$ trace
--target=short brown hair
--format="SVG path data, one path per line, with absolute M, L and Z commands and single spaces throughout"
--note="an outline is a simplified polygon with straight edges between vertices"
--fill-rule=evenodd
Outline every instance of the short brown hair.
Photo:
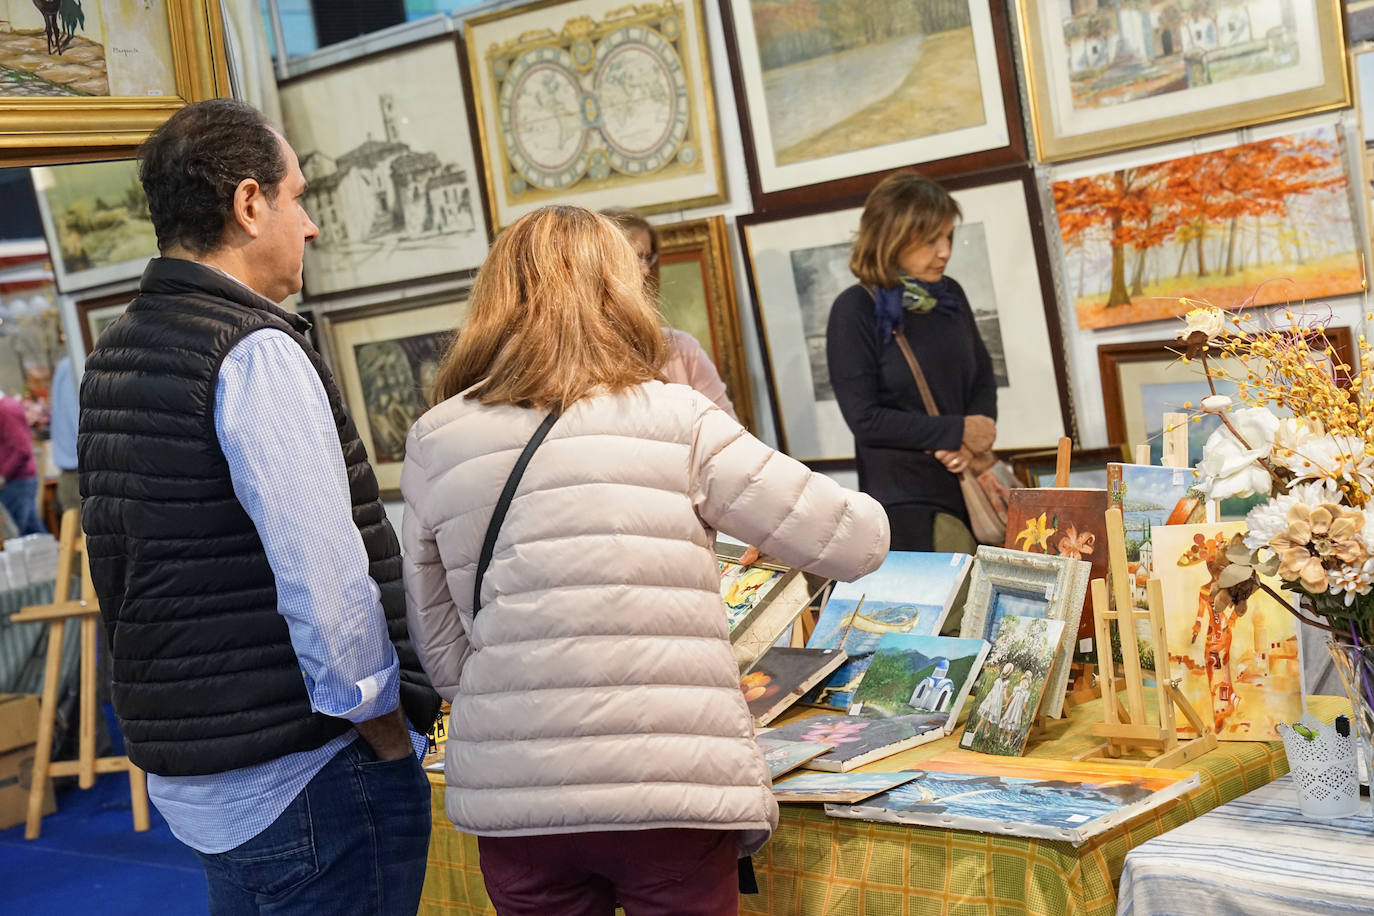
M 506 404 L 560 411 L 598 390 L 617 391 L 657 378 L 668 352 L 660 314 L 645 293 L 633 248 L 613 222 L 588 210 L 569 206 L 548 206 L 522 217 L 499 235 L 474 281 L 467 322 L 438 369 L 434 396 L 437 403 L 463 392 L 484 404 Z
M 932 239 L 947 222 L 960 218 L 961 212 L 957 202 L 936 182 L 914 172 L 898 172 L 881 181 L 867 197 L 849 264 L 850 270 L 862 284 L 886 288 L 897 284 L 897 257 L 906 246 Z

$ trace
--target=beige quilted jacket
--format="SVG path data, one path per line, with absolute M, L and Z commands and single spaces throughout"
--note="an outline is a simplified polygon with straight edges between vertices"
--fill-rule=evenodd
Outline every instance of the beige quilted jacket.
M 526 471 L 497 540 L 475 623 L 471 606 L 476 561 L 496 499 L 519 453 L 543 417 L 531 409 L 484 406 L 457 396 L 428 411 L 410 431 L 403 474 L 405 571 L 410 633 L 435 688 L 453 704 L 446 755 L 447 813 L 458 828 L 479 835 L 526 835 L 671 827 L 739 830 L 742 855 L 761 846 L 777 823 L 777 810 L 741 691 L 719 596 L 711 527 L 750 543 L 788 563 L 848 581 L 876 569 L 888 552 L 889 528 L 881 506 L 760 443 L 703 396 L 683 386 L 651 382 L 625 392 L 582 400 L 557 421 Z

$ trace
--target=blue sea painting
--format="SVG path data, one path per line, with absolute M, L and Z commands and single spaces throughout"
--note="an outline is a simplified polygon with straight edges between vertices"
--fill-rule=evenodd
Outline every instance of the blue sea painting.
M 872 622 L 873 630 L 862 632 L 863 620 L 857 621 L 844 641 L 844 649 L 852 655 L 873 651 L 883 632 L 909 632 L 927 635 L 936 635 L 953 599 L 969 570 L 973 558 L 963 554 L 891 551 L 880 568 L 852 583 L 837 583 L 807 644 L 807 648 L 836 648 L 861 598 L 864 604 L 859 616 Z
M 866 806 L 931 815 L 1080 829 L 1087 822 L 1149 798 L 1151 790 L 1127 782 L 1105 785 L 1056 780 L 1040 780 L 1007 776 L 928 772 L 917 784 L 909 783 L 865 802 Z

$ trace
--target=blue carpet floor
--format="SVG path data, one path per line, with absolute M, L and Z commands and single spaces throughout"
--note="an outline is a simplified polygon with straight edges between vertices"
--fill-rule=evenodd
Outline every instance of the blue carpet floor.
M 0 914 L 7 916 L 65 916 L 82 913 L 98 913 L 102 916 L 202 916 L 208 911 L 205 879 L 195 853 L 175 839 L 160 814 L 150 805 L 150 830 L 137 834 L 133 829 L 127 775 L 121 774 L 100 775 L 91 790 L 70 789 L 57 795 L 58 812 L 43 819 L 41 837 L 26 842 L 22 824 L 0 832 Z

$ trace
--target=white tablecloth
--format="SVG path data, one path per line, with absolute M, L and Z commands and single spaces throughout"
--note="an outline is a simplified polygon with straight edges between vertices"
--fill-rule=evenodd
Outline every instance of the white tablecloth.
M 1117 916 L 1295 916 L 1299 914 L 1374 914 L 1374 823 L 1368 798 L 1362 800 L 1361 814 L 1329 821 L 1309 821 L 1298 812 L 1296 790 L 1291 774 L 1223 805 L 1128 852 L 1119 885 Z

